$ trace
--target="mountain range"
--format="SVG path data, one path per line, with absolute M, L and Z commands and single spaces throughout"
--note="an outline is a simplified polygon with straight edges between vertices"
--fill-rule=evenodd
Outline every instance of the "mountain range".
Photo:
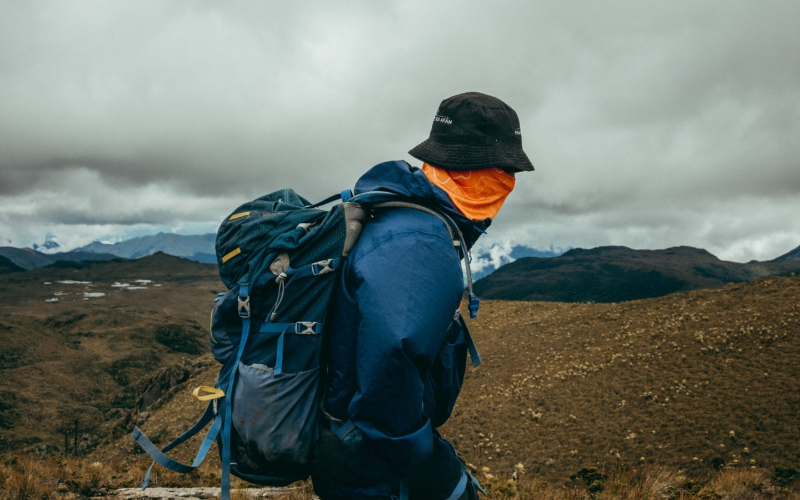
M 105 261 L 117 258 L 119 256 L 108 253 L 96 253 L 79 251 L 63 252 L 52 254 L 46 254 L 30 248 L 0 247 L 0 258 L 6 259 L 14 265 L 22 270 L 30 270 L 52 265 L 59 261 L 75 262 L 86 261 Z M 8 270 L 2 272 L 9 272 L 12 268 L 7 268 L 7 264 L 0 263 L 0 268 Z
M 83 252 L 99 254 L 112 254 L 121 258 L 136 259 L 153 254 L 160 251 L 170 255 L 181 257 L 204 263 L 216 263 L 215 244 L 216 235 L 212 233 L 197 235 L 184 235 L 161 232 L 155 235 L 143 236 L 112 244 L 99 242 L 94 242 L 88 245 L 73 250 L 73 252 Z
M 474 288 L 477 295 L 485 299 L 537 301 L 582 302 L 617 302 L 657 297 L 683 291 L 715 288 L 730 283 L 749 282 L 769 276 L 788 275 L 800 272 L 800 247 L 770 261 L 741 263 L 722 261 L 705 250 L 684 246 L 658 250 L 636 250 L 620 246 L 609 246 L 590 249 L 572 249 L 560 256 L 552 258 L 525 257 L 508 264 L 476 282 Z
M 494 247 L 474 254 L 472 263 L 477 295 L 483 299 L 577 302 L 615 302 L 657 297 L 681 291 L 715 288 L 730 283 L 747 282 L 770 276 L 800 273 L 800 247 L 770 261 L 741 263 L 722 261 L 706 250 L 683 246 L 659 250 L 637 250 L 619 246 L 598 247 L 591 249 L 571 249 L 563 253 L 557 249 L 541 250 L 520 245 L 509 248 Z M 215 234 L 193 235 L 159 233 L 112 244 L 95 242 L 68 252 L 44 253 L 28 248 L 0 247 L 0 258 L 5 257 L 10 262 L 0 261 L 0 274 L 49 266 L 75 267 L 79 261 L 106 261 L 114 259 L 138 259 L 158 252 L 199 262 L 216 264 Z
M 184 235 L 162 232 L 157 234 L 139 237 L 115 243 L 94 242 L 68 252 L 44 253 L 38 250 L 58 248 L 57 242 L 49 241 L 42 245 L 34 245 L 33 249 L 28 248 L 0 247 L 0 256 L 4 256 L 17 265 L 27 270 L 51 265 L 57 261 L 106 260 L 116 257 L 130 259 L 136 259 L 159 252 L 200 262 L 216 264 L 215 245 L 216 234 L 212 233 L 197 235 Z M 536 257 L 544 258 L 559 256 L 563 251 L 553 249 L 547 250 L 540 250 L 517 244 L 506 251 L 496 246 L 473 255 L 474 279 L 480 279 L 503 265 L 523 257 Z
M 73 262 L 88 261 L 105 261 L 118 258 L 135 259 L 161 252 L 171 255 L 203 263 L 216 263 L 214 244 L 216 234 L 190 235 L 163 233 L 134 238 L 114 244 L 95 242 L 67 252 L 47 253 L 38 250 L 42 248 L 55 248 L 43 245 L 33 248 L 0 247 L 0 255 L 24 270 L 30 270 L 52 265 L 59 261 Z M 13 270 L 6 264 L 0 263 L 0 273 Z

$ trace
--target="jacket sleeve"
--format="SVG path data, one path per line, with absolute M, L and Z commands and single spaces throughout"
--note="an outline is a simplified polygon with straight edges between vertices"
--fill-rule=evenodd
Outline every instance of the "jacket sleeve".
M 459 303 L 463 289 L 463 281 L 460 264 L 452 242 L 440 235 L 414 231 L 390 236 L 353 262 L 350 271 L 358 308 L 357 328 L 356 391 L 348 407 L 349 418 L 369 439 L 377 454 L 394 465 L 403 474 L 411 464 L 428 458 L 432 454 L 433 442 L 432 426 L 423 411 L 424 379 L 444 339 L 447 328 Z

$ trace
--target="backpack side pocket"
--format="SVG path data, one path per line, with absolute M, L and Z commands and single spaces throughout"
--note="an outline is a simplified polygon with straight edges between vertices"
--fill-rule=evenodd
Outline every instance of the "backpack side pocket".
M 231 419 L 232 425 L 241 440 L 241 444 L 247 452 L 239 468 L 242 472 L 270 470 L 272 476 L 304 478 L 311 472 L 318 435 L 317 419 L 319 412 L 319 369 L 295 373 L 283 373 L 275 374 L 273 370 L 263 365 L 246 365 L 240 362 L 234 395 Z

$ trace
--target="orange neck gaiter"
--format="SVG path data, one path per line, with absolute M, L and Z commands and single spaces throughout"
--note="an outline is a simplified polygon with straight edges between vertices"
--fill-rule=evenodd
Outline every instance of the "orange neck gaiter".
M 444 190 L 457 209 L 467 218 L 474 221 L 482 221 L 487 218 L 494 218 L 508 195 L 513 190 L 515 183 L 515 177 L 499 168 L 491 168 L 467 171 L 446 170 L 424 163 L 422 169 L 431 183 Z

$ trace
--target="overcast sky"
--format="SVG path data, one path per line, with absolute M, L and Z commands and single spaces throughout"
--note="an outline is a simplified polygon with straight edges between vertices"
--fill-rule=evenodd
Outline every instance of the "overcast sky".
M 162 231 L 209 233 L 239 203 L 286 186 L 313 200 L 352 186 L 360 174 L 380 161 L 400 159 L 419 165 L 406 151 L 426 138 L 440 100 L 465 91 L 481 91 L 501 98 L 519 113 L 524 147 L 537 171 L 519 175 L 516 187 L 482 244 L 523 244 L 538 248 L 616 245 L 653 249 L 681 245 L 700 246 L 727 260 L 772 259 L 800 244 L 800 1 L 538 2 L 365 1 L 361 2 L 33 1 L 0 0 L 0 245 L 28 246 L 54 236 L 65 250 L 97 240 L 115 240 Z

